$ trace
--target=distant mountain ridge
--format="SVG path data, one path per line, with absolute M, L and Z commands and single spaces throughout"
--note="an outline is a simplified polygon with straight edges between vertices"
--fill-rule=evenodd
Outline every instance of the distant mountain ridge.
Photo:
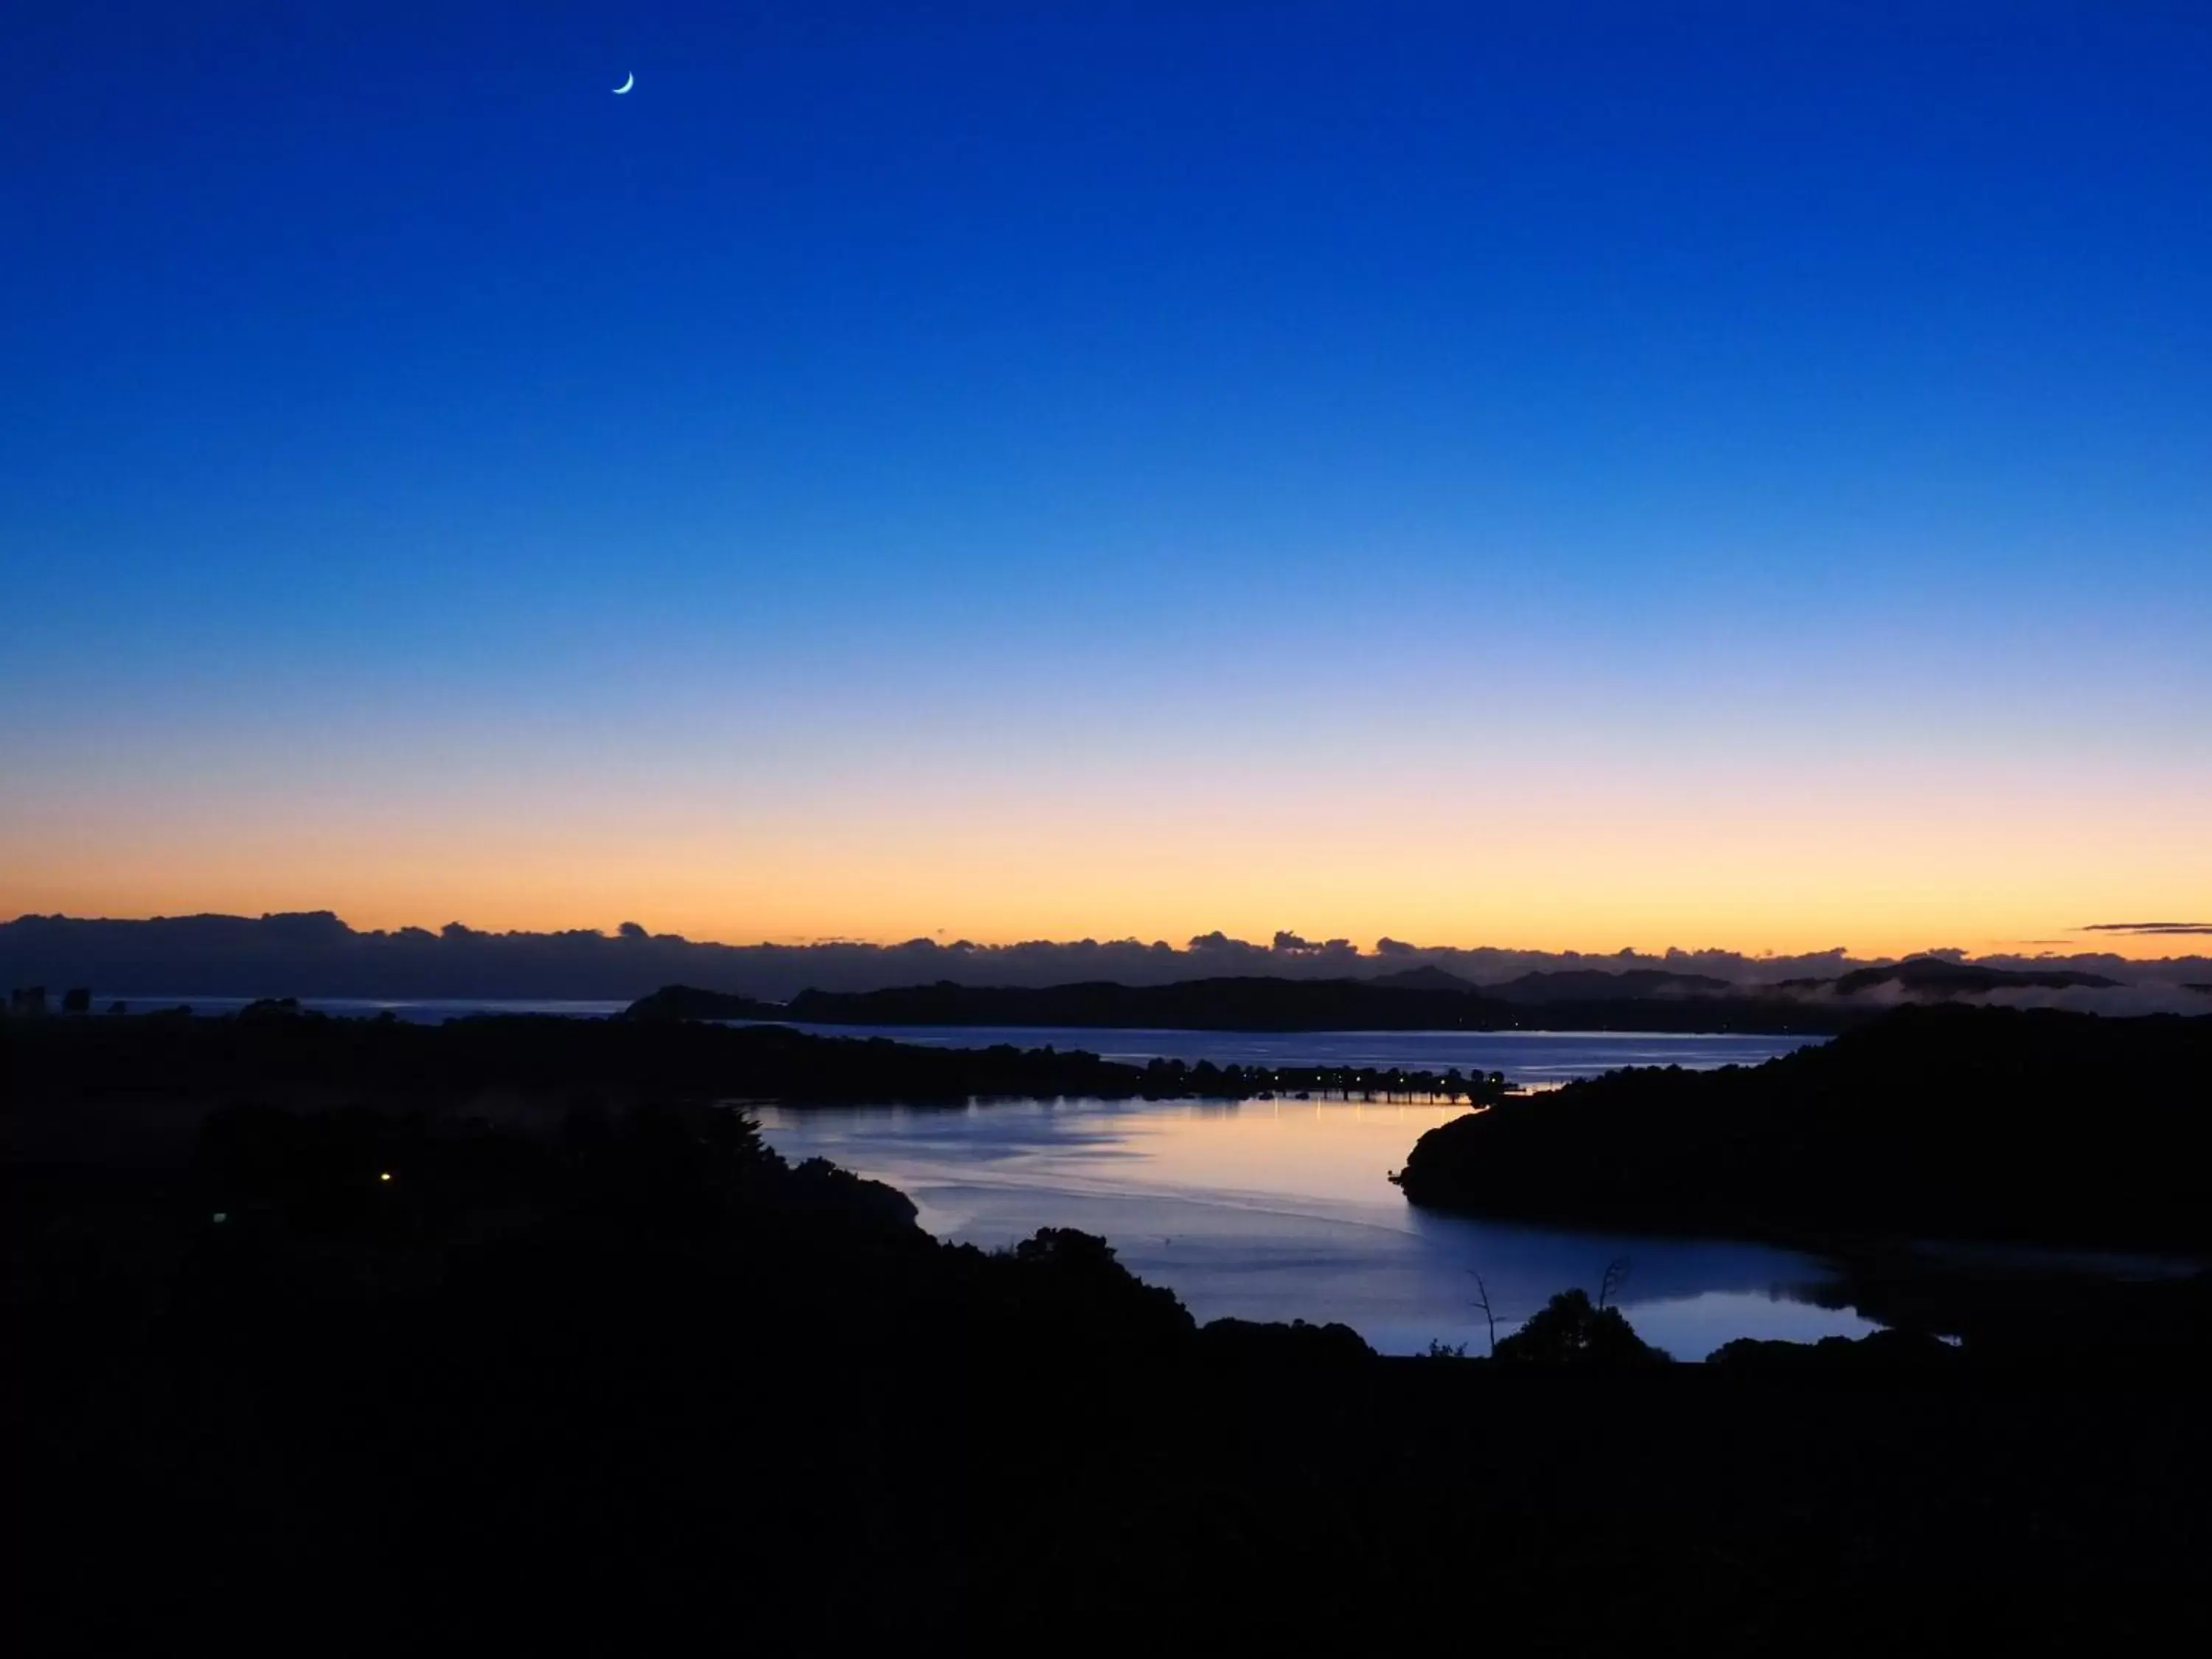
M 807 990 L 858 993 L 937 984 L 1043 989 L 1091 981 L 1148 987 L 1209 979 L 1355 980 L 1408 990 L 1470 992 L 1520 1005 L 1599 999 L 1815 994 L 1852 974 L 1904 965 L 1854 959 L 1838 950 L 1788 957 L 1747 957 L 1722 950 L 1601 955 L 1493 948 L 1420 947 L 1387 939 L 1364 951 L 1340 939 L 1316 943 L 1285 932 L 1261 944 L 1211 933 L 1179 945 L 1130 939 L 985 945 L 917 939 L 893 944 L 727 945 L 693 940 L 627 923 L 611 932 L 491 933 L 451 922 L 441 929 L 359 930 L 327 911 L 248 917 L 214 915 L 114 920 L 33 915 L 0 924 L 0 986 L 89 987 L 98 999 L 296 996 L 310 998 L 633 1000 L 660 985 L 711 986 L 755 998 L 783 1001 Z M 2212 982 L 2212 957 L 2176 957 L 2149 964 L 2100 953 L 2057 959 L 1993 957 L 1969 963 L 1949 952 L 1911 960 L 2037 975 L 2011 990 L 2051 985 L 2053 975 L 2087 975 L 2087 982 L 2065 981 L 2067 993 L 2094 994 L 2097 979 L 2171 987 Z
M 1896 984 L 1911 992 L 1946 996 L 1977 994 L 2007 988 L 2117 988 L 2122 981 L 2106 976 L 2077 970 L 2053 969 L 2027 970 L 2008 969 L 1931 957 L 1915 957 L 1893 964 L 1861 969 L 1840 976 L 1830 983 L 1838 994 L 1850 996 L 1881 985 Z
M 968 986 L 948 981 L 858 993 L 806 990 L 782 1003 L 684 986 L 668 986 L 631 1006 L 635 1017 L 779 1020 L 836 1025 L 1274 1030 L 1505 1030 L 1839 1032 L 1875 1018 L 1893 1000 L 1860 994 L 1894 984 L 1916 1000 L 1943 1001 L 2007 989 L 2112 989 L 2118 981 L 2081 972 L 2013 972 L 1927 957 L 1825 981 L 1795 981 L 1786 987 L 1742 987 L 1717 978 L 1656 970 L 1538 972 L 1495 985 L 1477 985 L 1431 966 L 1365 979 L 1295 980 L 1267 976 L 1217 977 L 1141 987 L 1097 981 L 1042 988 Z
M 803 992 L 783 1004 L 681 986 L 669 986 L 633 1005 L 629 1013 L 638 1018 L 764 1019 L 822 1025 L 985 1027 L 1273 1031 L 1573 1030 L 1829 1033 L 1874 1018 L 1881 1010 L 1751 995 L 1694 997 L 1631 993 L 1577 998 L 1560 994 L 1540 1002 L 1515 1002 L 1462 982 L 1455 989 L 1437 984 L 1441 974 L 1415 981 L 1225 977 L 1140 988 L 1098 981 L 1042 988 L 962 986 L 949 981 L 861 993 Z
M 1481 987 L 1483 994 L 1517 1004 L 1542 1006 L 1601 999 L 1632 999 L 1701 997 L 1756 994 L 1767 988 L 1747 986 L 1712 976 L 1651 969 L 1633 969 L 1618 973 L 1594 969 L 1532 972 L 1505 982 Z
M 1513 1003 L 1528 1005 L 1666 995 L 1717 995 L 1755 994 L 1760 988 L 1715 976 L 1655 969 L 1606 970 L 1590 969 L 1534 971 L 1498 982 L 1478 982 L 1431 964 L 1374 976 L 1368 983 L 1395 989 L 1445 991 L 1480 994 Z

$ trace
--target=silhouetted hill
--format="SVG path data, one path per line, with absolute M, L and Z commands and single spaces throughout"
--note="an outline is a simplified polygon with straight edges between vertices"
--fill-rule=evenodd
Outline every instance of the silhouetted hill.
M 1166 986 L 1135 987 L 1098 981 L 1034 989 L 936 985 L 854 994 L 803 992 L 788 1005 L 787 1017 L 799 1021 L 830 1024 L 1054 1026 L 1261 1030 L 1491 1029 L 1510 1022 L 1512 1011 L 1463 991 L 1409 989 L 1348 979 L 1311 981 L 1240 977 L 1188 981 Z
M 2097 974 L 2069 970 L 2013 970 L 1923 956 L 1890 965 L 1862 969 L 1843 975 L 1831 983 L 1837 994 L 1853 995 L 1884 985 L 1896 985 L 1919 997 L 1965 995 L 2011 988 L 2113 988 L 2121 982 Z
M 1397 1178 L 1412 1201 L 1492 1215 L 1802 1240 L 1866 1236 L 2000 1239 L 2101 1247 L 2212 1250 L 2212 1178 L 2198 1151 L 2212 1108 L 2212 1017 L 2113 1019 L 2054 1012 L 1939 1006 L 1903 1009 L 1829 1042 L 1745 1070 L 1624 1070 L 1455 1121 L 1423 1135 Z
M 781 1021 L 792 1018 L 787 1005 L 770 1002 L 738 994 L 710 990 L 684 985 L 666 985 L 630 1004 L 624 1012 L 625 1018 L 645 1020 Z
M 1534 973 L 1481 988 L 1484 994 L 1521 1005 L 1545 1006 L 1666 997 L 1745 995 L 1745 988 L 1711 976 L 1645 969 L 1615 972 L 1583 969 Z
M 1425 966 L 1376 975 L 1370 982 L 1379 987 L 1404 990 L 1421 990 L 1473 994 L 1479 988 L 1471 981 L 1432 965 Z
M 774 1008 L 725 994 L 669 986 L 632 1006 L 633 1016 L 705 1018 L 776 1018 L 830 1025 L 1040 1027 L 1267 1031 L 1508 1030 L 1832 1032 L 1879 1012 L 1770 998 L 1683 996 L 1634 988 L 1616 997 L 1516 1004 L 1425 971 L 1420 978 L 1301 980 L 1253 977 L 1186 981 L 1157 987 L 1095 982 L 1036 988 L 936 984 L 860 993 L 805 992 Z

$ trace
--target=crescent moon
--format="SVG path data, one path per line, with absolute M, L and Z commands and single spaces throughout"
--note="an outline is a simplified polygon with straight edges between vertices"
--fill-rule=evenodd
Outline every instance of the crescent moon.
M 613 89 L 614 93 L 617 95 L 629 93 L 634 85 L 635 78 L 634 73 L 627 77 L 623 84 Z

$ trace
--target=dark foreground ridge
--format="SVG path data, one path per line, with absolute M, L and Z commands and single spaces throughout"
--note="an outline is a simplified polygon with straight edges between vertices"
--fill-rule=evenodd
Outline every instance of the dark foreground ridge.
M 2045 1011 L 1936 1007 L 1900 1009 L 1871 1026 L 1752 1068 L 1624 1070 L 1447 1123 L 1422 1135 L 1396 1179 L 1414 1203 L 1496 1216 L 1813 1243 L 1910 1238 L 2005 1240 L 2057 1246 L 2212 1253 L 2212 1178 L 2199 1151 L 2212 1116 L 2212 1017 L 2115 1018 Z
M 787 1166 L 740 1115 L 653 1080 L 559 1075 L 522 1053 L 561 1024 L 445 1028 L 467 1065 L 340 1076 L 272 1064 L 149 1073 L 153 1023 L 94 1018 L 4 1036 L 11 1444 L 21 1449 L 26 1651 L 380 1651 L 437 1643 L 636 1652 L 699 1643 L 781 1651 L 1095 1644 L 1152 1650 L 1524 1636 L 1547 1651 L 1695 1644 L 1701 1652 L 1858 1647 L 1911 1630 L 2169 1643 L 2204 1622 L 2193 1586 L 2212 1534 L 2200 1496 L 2212 1462 L 2198 1365 L 2177 1354 L 2165 1370 L 2020 1367 L 1902 1336 L 1808 1349 L 1741 1345 L 1705 1366 L 1670 1365 L 1584 1293 L 1564 1295 L 1487 1360 L 1380 1359 L 1344 1328 L 1195 1322 L 1088 1235 L 1050 1229 L 1000 1255 L 931 1239 L 902 1195 L 818 1162 Z M 252 1051 L 410 1054 L 286 1017 L 176 1024 Z M 640 1026 L 605 1054 L 692 1053 L 682 1028 Z

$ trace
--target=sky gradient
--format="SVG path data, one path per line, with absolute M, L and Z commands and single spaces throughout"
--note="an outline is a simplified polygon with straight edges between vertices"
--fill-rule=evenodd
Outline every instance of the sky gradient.
M 647 927 L 718 939 L 1326 936 L 1553 948 L 2011 949 L 2101 921 L 2212 915 L 2212 11 L 2176 5 L 561 5 L 341 3 L 28 8 L 10 23 L 21 76 L 0 119 L 0 915 L 335 909 L 359 926 Z

